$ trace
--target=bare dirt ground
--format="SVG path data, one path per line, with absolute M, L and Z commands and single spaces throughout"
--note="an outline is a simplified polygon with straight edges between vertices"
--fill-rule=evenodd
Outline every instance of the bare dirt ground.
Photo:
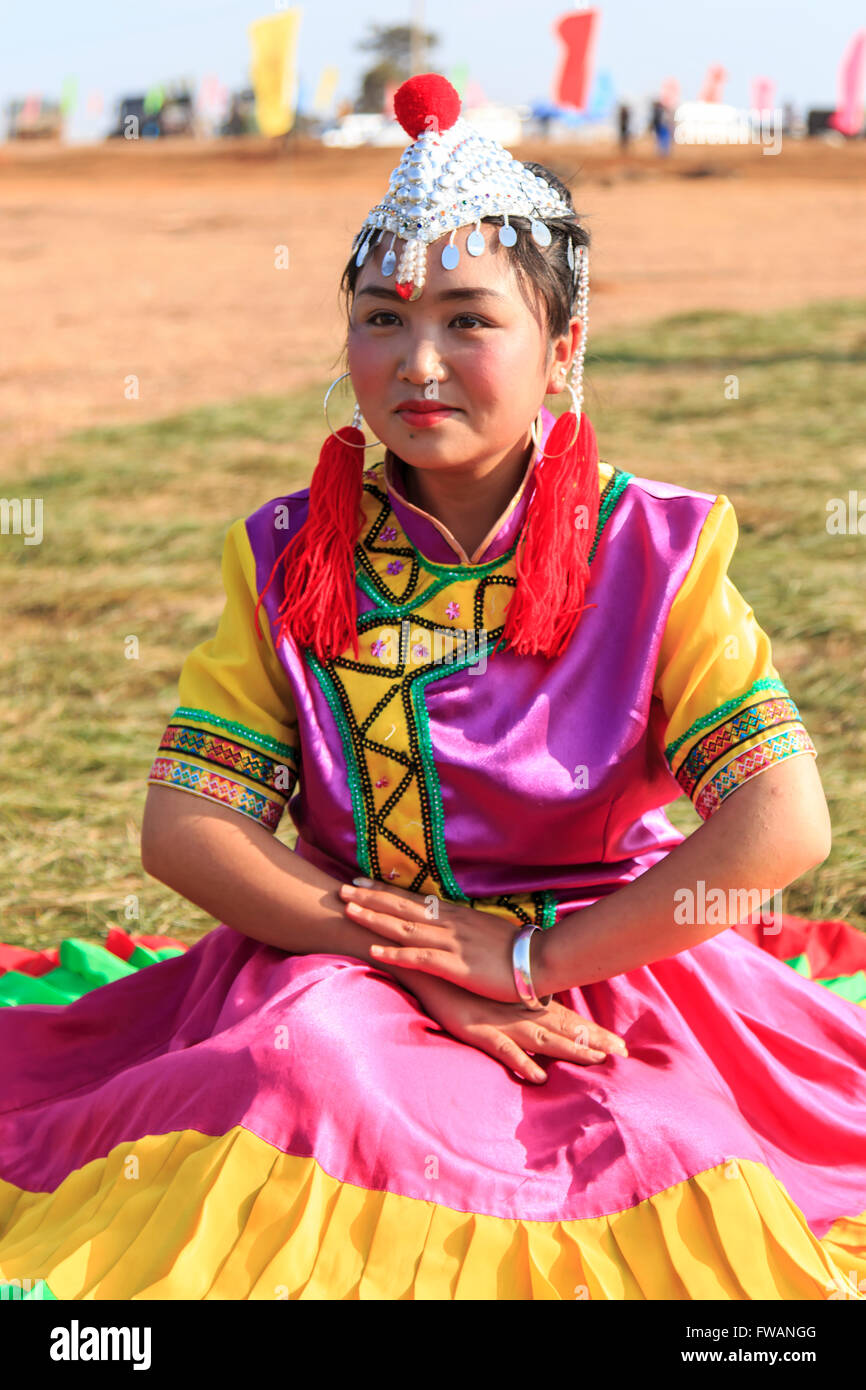
M 322 392 L 339 373 L 345 325 L 337 286 L 364 214 L 380 199 L 402 150 L 396 147 L 341 151 L 302 141 L 273 144 L 253 138 L 203 144 L 185 141 L 125 142 L 69 149 L 51 145 L 0 145 L 0 463 L 4 477 L 25 476 L 43 444 L 74 428 L 156 417 L 193 405 L 317 384 Z M 641 141 L 625 155 L 609 148 L 537 143 L 512 148 L 517 158 L 541 160 L 565 178 L 592 234 L 589 351 L 593 332 L 701 307 L 759 311 L 829 298 L 866 295 L 863 229 L 866 219 L 866 143 L 839 146 L 788 141 L 778 155 L 764 154 L 760 146 L 677 147 L 666 160 Z M 288 247 L 288 269 L 275 268 L 275 247 Z M 138 399 L 124 395 L 131 376 L 138 378 Z

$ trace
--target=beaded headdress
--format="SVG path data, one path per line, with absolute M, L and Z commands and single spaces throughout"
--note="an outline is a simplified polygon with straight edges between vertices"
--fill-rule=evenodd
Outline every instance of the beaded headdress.
M 460 113 L 460 98 L 454 87 L 440 74 L 432 73 L 408 80 L 394 95 L 394 114 L 413 141 L 390 176 L 388 193 L 367 215 L 351 247 L 358 268 L 389 231 L 392 237 L 381 263 L 381 274 L 388 279 L 396 270 L 395 289 L 403 298 L 414 302 L 421 294 L 426 280 L 428 246 L 448 232 L 452 234 L 441 252 L 441 265 L 449 271 L 460 263 L 460 249 L 455 240 L 458 228 L 475 225 L 465 242 L 467 254 L 479 258 L 488 248 L 481 230 L 481 218 L 499 215 L 504 218 L 497 237 L 506 248 L 516 245 L 519 235 L 530 235 L 539 248 L 550 246 L 552 235 L 545 218 L 575 218 L 574 210 L 551 184 L 528 168 L 499 143 L 476 130 Z M 572 368 L 572 381 L 578 404 L 582 405 L 583 360 L 585 355 L 588 290 L 588 246 L 575 244 L 569 237 L 566 253 L 577 295 L 577 313 L 584 328 Z M 510 216 L 530 219 L 529 233 L 521 232 L 510 224 Z M 399 238 L 403 243 L 398 266 L 395 245 Z
M 477 131 L 460 114 L 460 96 L 443 75 L 430 73 L 408 79 L 394 94 L 394 113 L 413 141 L 393 171 L 386 196 L 368 214 L 351 248 L 356 267 L 361 267 L 370 251 L 390 232 L 391 240 L 380 265 L 385 278 L 396 272 L 395 289 L 404 300 L 415 301 L 423 294 L 429 246 L 451 232 L 440 258 L 445 271 L 457 267 L 461 252 L 454 239 L 459 228 L 475 226 L 466 239 L 467 254 L 480 257 L 488 248 L 480 228 L 484 217 L 502 217 L 498 240 L 506 247 L 516 246 L 518 235 L 529 235 L 540 249 L 554 240 L 546 219 L 577 219 L 574 210 L 554 186 L 517 160 L 495 140 Z M 574 410 L 562 413 L 550 430 L 542 450 L 538 444 L 532 492 L 523 533 L 515 555 L 517 583 L 506 614 L 504 641 L 520 652 L 557 656 L 573 633 L 583 602 L 599 509 L 598 451 L 594 431 L 582 408 L 582 373 L 586 342 L 589 249 L 568 236 L 567 254 L 582 332 L 572 365 Z M 278 638 L 292 636 L 324 661 L 344 653 L 350 643 L 359 656 L 354 548 L 364 519 L 361 507 L 365 443 L 357 404 L 352 424 L 335 431 L 330 427 L 311 481 L 308 518 L 275 562 L 265 592 L 282 561 L 286 569 Z M 510 217 L 529 220 L 529 233 L 511 226 Z M 398 267 L 396 240 L 403 241 Z
M 475 223 L 475 231 L 467 238 L 466 251 L 480 257 L 487 247 L 481 229 L 482 217 L 503 214 L 504 224 L 499 230 L 499 241 L 513 247 L 519 234 L 509 223 L 509 215 L 531 218 L 530 233 L 539 247 L 549 246 L 552 237 L 544 217 L 574 217 L 573 209 L 547 181 L 530 171 L 497 142 L 482 134 L 459 115 L 460 101 L 453 86 L 436 73 L 405 83 L 394 97 L 395 116 L 414 141 L 391 174 L 388 194 L 367 216 L 352 247 L 359 268 L 370 250 L 389 231 L 393 236 L 381 264 L 381 274 L 388 278 L 396 268 L 395 242 L 398 236 L 405 242 L 394 285 L 401 296 L 412 301 L 421 294 L 426 276 L 426 249 L 448 231 L 452 236 L 440 255 L 444 269 L 455 269 L 461 257 L 454 238 L 457 229 Z M 573 246 L 569 241 L 569 262 L 574 270 Z

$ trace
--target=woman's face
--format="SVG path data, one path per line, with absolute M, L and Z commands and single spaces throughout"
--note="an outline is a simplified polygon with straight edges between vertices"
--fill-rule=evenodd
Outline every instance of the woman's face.
M 451 236 L 448 232 L 427 248 L 427 276 L 421 296 L 414 302 L 404 301 L 394 289 L 395 275 L 383 277 L 380 263 L 392 240 L 387 233 L 365 260 L 357 278 L 348 334 L 348 368 L 367 431 L 410 465 L 482 468 L 525 453 L 530 443 L 529 429 L 546 394 L 563 386 L 565 371 L 580 341 L 580 321 L 573 317 L 568 334 L 554 342 L 551 358 L 541 302 L 533 314 L 522 295 L 513 269 L 511 249 L 501 246 L 474 258 L 464 250 L 469 227 L 459 229 L 454 240 L 461 252 L 458 267 L 448 271 L 441 265 L 441 253 Z M 397 408 L 404 401 L 437 398 L 450 411 L 426 427 L 411 423 Z M 481 229 L 489 246 L 499 227 L 483 223 Z

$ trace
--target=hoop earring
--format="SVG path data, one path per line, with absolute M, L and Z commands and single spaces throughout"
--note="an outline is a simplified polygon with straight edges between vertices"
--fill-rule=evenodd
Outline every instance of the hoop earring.
M 533 421 L 530 429 L 531 437 L 538 451 L 545 457 L 561 457 L 571 449 L 576 442 L 580 428 L 581 418 L 581 408 L 575 388 L 570 381 L 566 381 L 566 385 L 571 394 L 573 411 L 576 418 L 576 428 L 574 437 L 565 450 L 553 455 L 549 455 L 543 450 L 536 432 L 536 428 L 540 419 L 540 411 Z
M 352 444 L 352 442 L 341 438 L 337 432 L 330 425 L 327 408 L 329 397 L 335 386 L 351 373 L 346 371 L 329 386 L 324 399 L 324 416 L 330 432 L 344 444 Z M 352 422 L 352 427 L 360 430 L 360 423 L 362 418 L 359 406 L 356 399 Z M 376 440 L 369 444 L 359 445 L 352 445 L 364 449 L 381 445 L 382 441 Z

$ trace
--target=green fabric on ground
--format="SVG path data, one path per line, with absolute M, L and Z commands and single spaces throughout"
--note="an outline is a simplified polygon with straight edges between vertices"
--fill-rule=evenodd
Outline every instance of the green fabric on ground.
M 43 1279 L 29 1281 L 5 1282 L 0 1281 L 0 1301 L 31 1300 L 45 1300 L 58 1301 L 56 1297 Z
M 812 978 L 812 974 L 807 955 L 804 953 L 790 959 L 786 959 L 784 963 L 792 967 L 798 973 L 808 978 Z
M 167 947 L 156 951 L 137 945 L 128 961 L 124 961 L 100 943 L 72 937 L 60 941 L 59 950 L 59 964 L 39 977 L 13 970 L 0 974 L 0 1007 L 40 1004 L 65 1005 L 96 989 L 132 974 L 143 968 L 184 952 L 177 947 Z
M 75 938 L 68 938 L 61 942 L 59 950 L 60 966 L 80 975 L 92 986 L 100 986 L 136 972 L 135 967 L 110 952 L 102 944 Z
M 852 975 L 837 977 L 830 979 L 822 979 L 818 982 L 842 997 L 859 1004 L 866 1004 L 866 972 L 861 970 Z
M 795 957 L 785 960 L 785 963 L 803 975 L 842 997 L 856 1003 L 866 1005 L 866 972 L 860 970 L 851 975 L 828 978 L 816 978 L 812 974 L 807 955 L 803 953 Z
M 42 1004 L 64 1004 L 69 1002 L 66 995 L 45 982 L 46 976 L 34 977 L 12 970 L 0 975 L 0 1007 L 4 1006 Z

